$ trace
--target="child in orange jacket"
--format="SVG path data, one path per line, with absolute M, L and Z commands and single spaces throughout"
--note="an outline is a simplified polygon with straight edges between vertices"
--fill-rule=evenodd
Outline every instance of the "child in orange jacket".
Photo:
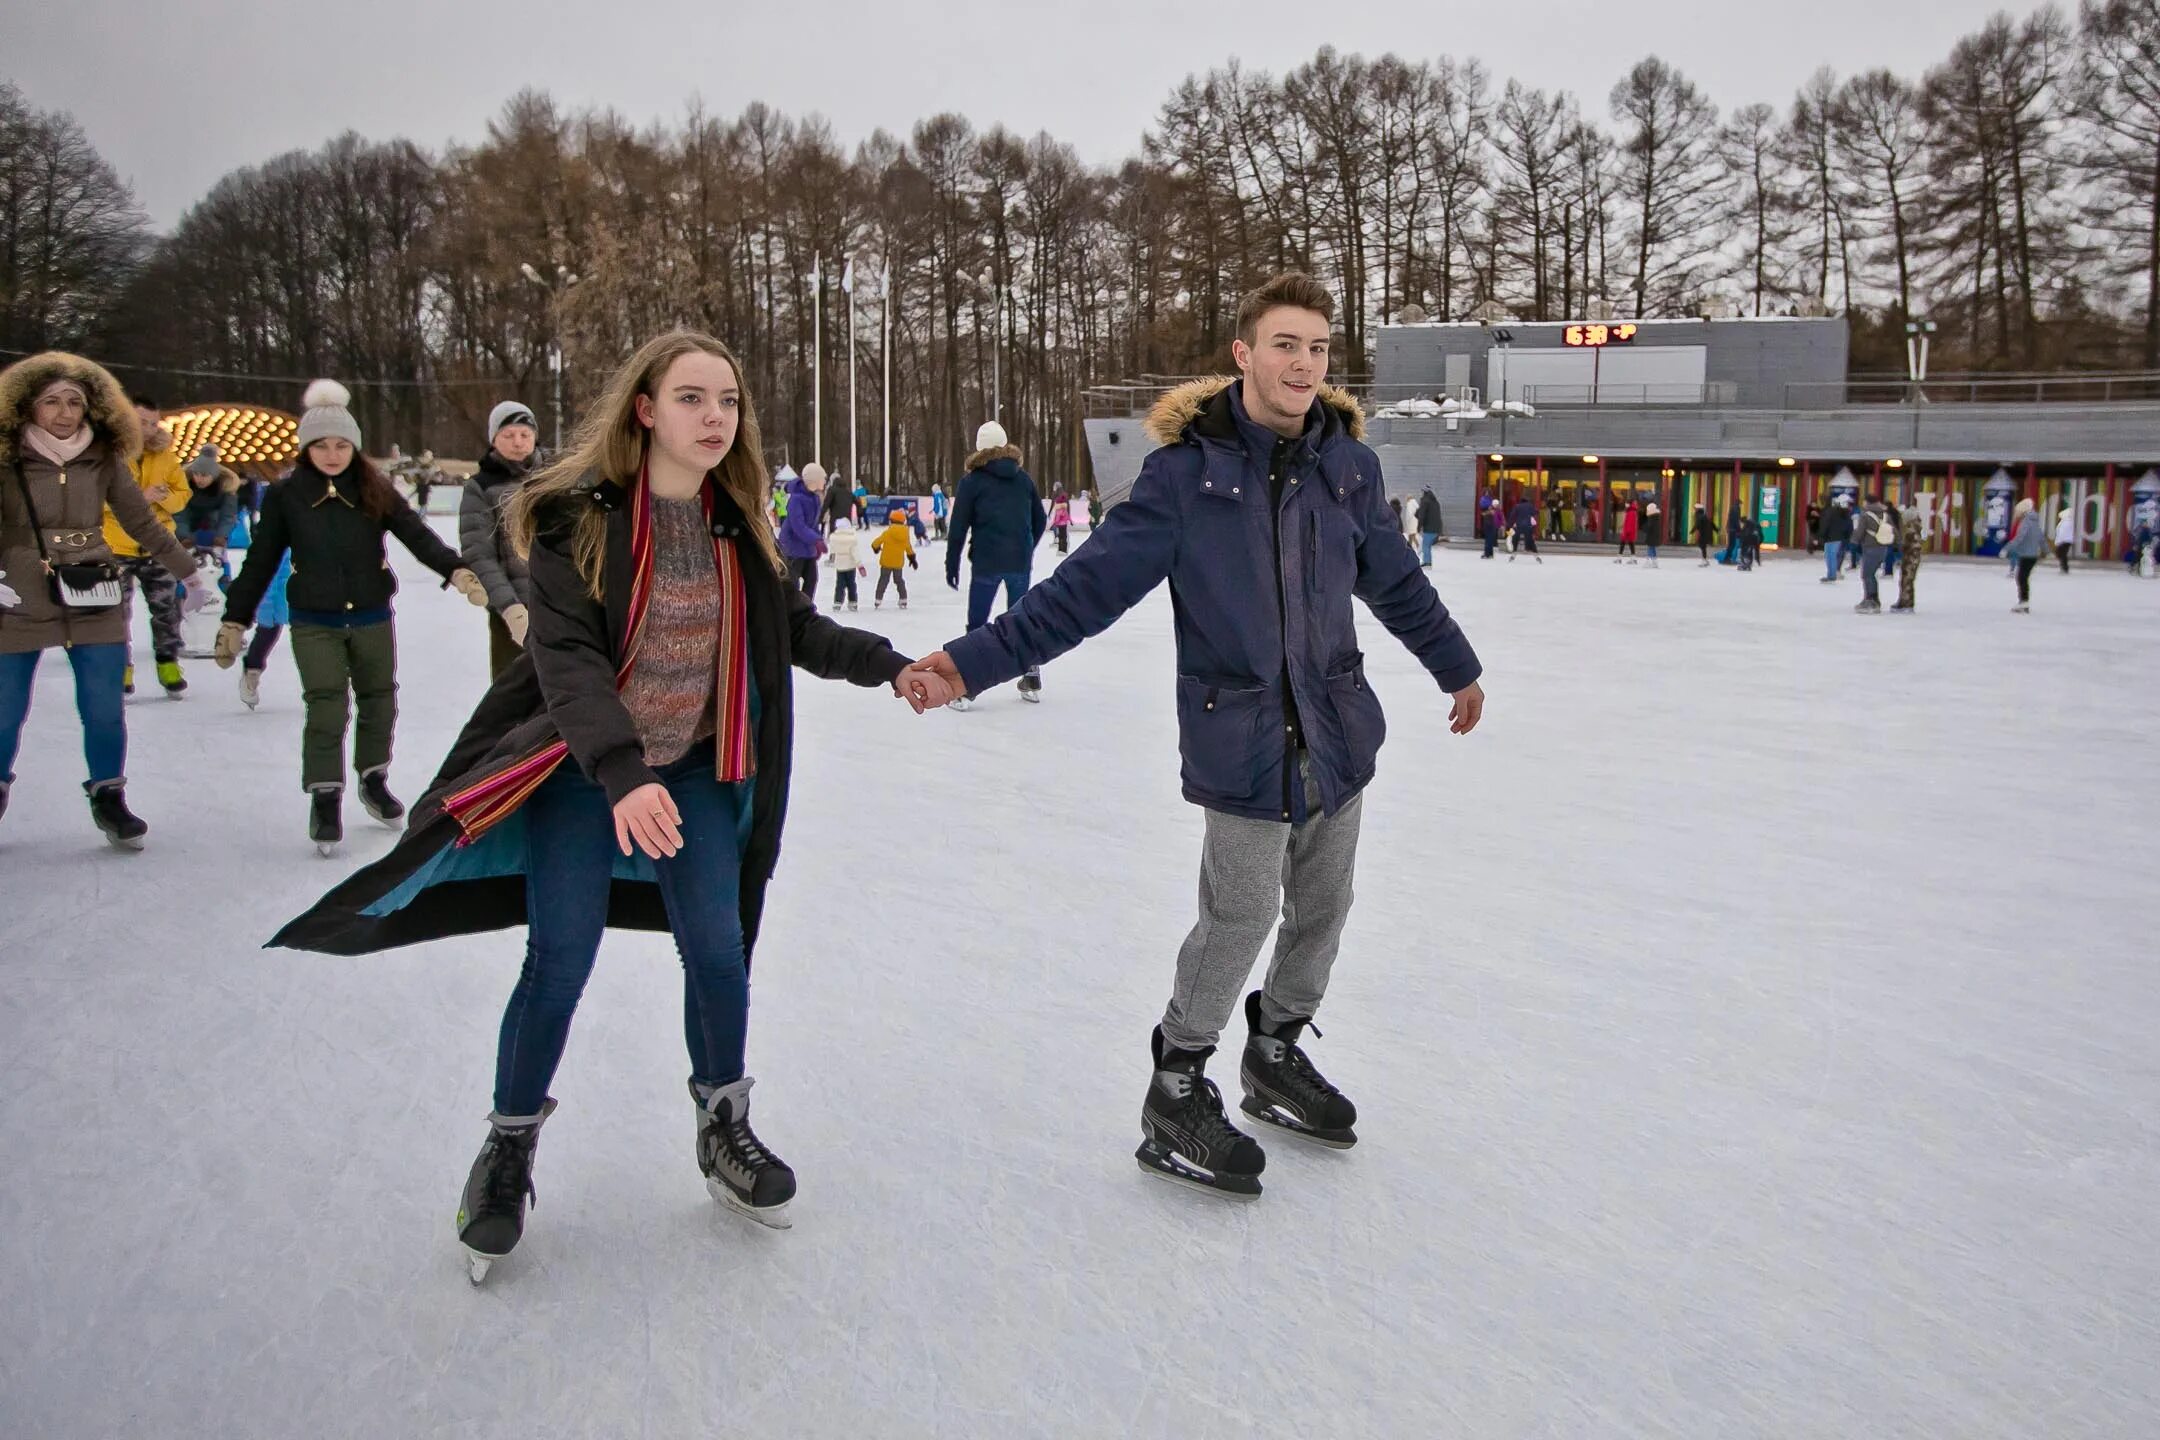
M 881 608 L 888 585 L 897 586 L 899 608 L 906 609 L 908 602 L 907 588 L 903 573 L 903 566 L 920 567 L 905 511 L 896 506 L 890 511 L 887 529 L 874 540 L 871 548 L 879 555 L 880 575 L 874 598 L 874 608 Z

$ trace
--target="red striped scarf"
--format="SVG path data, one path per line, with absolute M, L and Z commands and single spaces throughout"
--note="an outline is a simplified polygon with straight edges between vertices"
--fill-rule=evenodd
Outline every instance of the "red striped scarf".
M 755 776 L 755 745 L 749 710 L 751 688 L 744 574 L 735 544 L 714 534 L 712 540 L 722 616 L 716 668 L 716 777 L 723 782 L 738 782 Z M 512 763 L 448 797 L 443 806 L 463 830 L 458 845 L 468 845 L 516 811 L 569 755 L 567 743 L 560 739 Z M 651 500 L 647 474 L 642 469 L 632 496 L 632 573 L 628 638 L 616 678 L 618 694 L 627 684 L 636 661 L 652 591 L 654 566 Z M 709 479 L 700 494 L 709 533 L 712 529 L 713 488 Z

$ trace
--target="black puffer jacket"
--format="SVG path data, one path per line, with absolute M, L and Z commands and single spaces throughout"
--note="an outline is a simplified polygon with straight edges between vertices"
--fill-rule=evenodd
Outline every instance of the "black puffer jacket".
M 384 521 L 370 516 L 362 506 L 357 463 L 332 481 L 303 458 L 288 480 L 270 489 L 243 568 L 225 599 L 226 622 L 251 625 L 261 598 L 289 549 L 293 562 L 287 591 L 291 610 L 327 616 L 357 614 L 387 610 L 398 585 L 385 553 L 385 535 L 394 533 L 414 556 L 447 580 L 462 565 L 459 557 L 400 496 Z

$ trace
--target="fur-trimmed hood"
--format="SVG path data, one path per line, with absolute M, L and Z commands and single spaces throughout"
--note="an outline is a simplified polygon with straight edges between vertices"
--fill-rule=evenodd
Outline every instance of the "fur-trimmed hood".
M 975 451 L 967 457 L 964 469 L 968 472 L 979 470 L 1000 459 L 1011 459 L 1016 465 L 1024 463 L 1023 452 L 1016 445 L 1008 445 Z
M 1185 430 L 1217 395 L 1239 382 L 1237 377 L 1213 376 L 1186 382 L 1167 392 L 1156 401 L 1144 423 L 1145 432 L 1160 447 L 1179 443 Z M 1361 442 L 1366 434 L 1365 417 L 1360 405 L 1349 393 L 1335 386 L 1323 383 L 1318 389 L 1318 398 L 1337 412 L 1350 439 Z
M 135 411 L 118 381 L 103 367 L 75 355 L 54 351 L 30 356 L 0 371 L 0 464 L 11 464 L 18 456 L 21 433 L 30 421 L 30 408 L 37 395 L 55 380 L 68 379 L 80 384 L 88 394 L 87 418 L 95 433 L 119 459 L 130 463 L 141 453 L 142 439 Z
M 215 491 L 220 494 L 237 494 L 243 482 L 241 476 L 229 467 L 220 465 L 215 480 Z M 208 493 L 213 489 L 212 485 L 195 483 L 199 477 L 187 472 L 186 476 L 192 493 Z
M 161 424 L 143 438 L 142 454 L 146 455 L 159 454 L 169 451 L 175 443 L 175 438 L 167 427 Z

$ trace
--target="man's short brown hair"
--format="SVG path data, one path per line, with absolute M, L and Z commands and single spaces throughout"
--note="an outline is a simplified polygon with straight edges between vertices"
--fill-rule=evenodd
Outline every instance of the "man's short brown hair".
M 1236 319 L 1236 336 L 1249 346 L 1257 343 L 1259 321 L 1270 309 L 1287 306 L 1317 312 L 1331 323 L 1334 317 L 1334 303 L 1331 293 L 1321 282 L 1305 272 L 1290 271 L 1278 274 L 1244 295 L 1239 304 Z

